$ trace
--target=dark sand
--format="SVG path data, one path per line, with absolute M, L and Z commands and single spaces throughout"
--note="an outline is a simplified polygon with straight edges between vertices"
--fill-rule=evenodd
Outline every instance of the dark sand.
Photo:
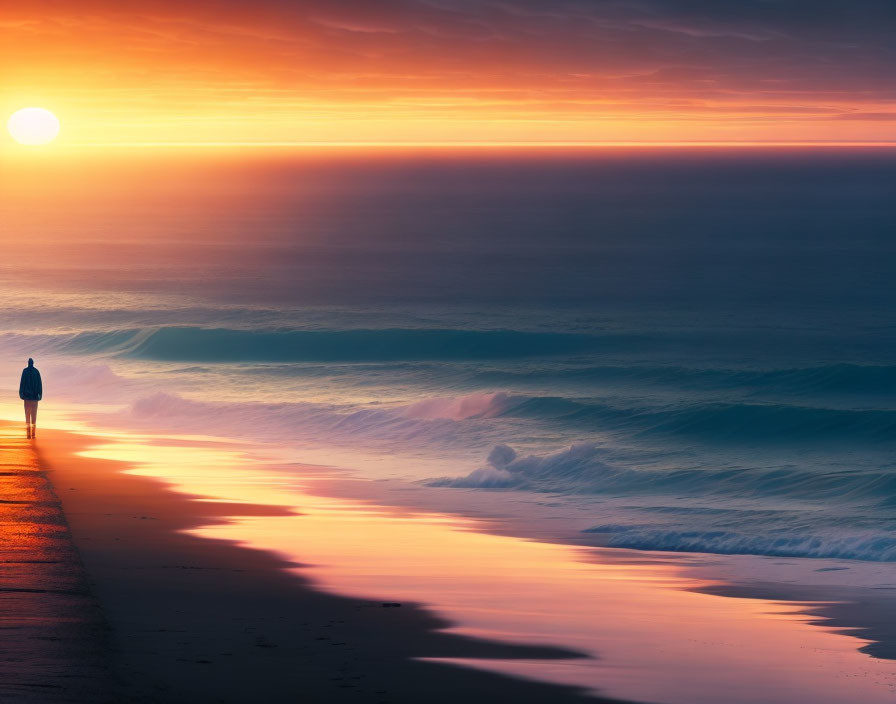
M 89 593 L 75 589 L 79 603 L 63 605 L 67 617 L 54 611 L 47 599 L 39 609 L 48 629 L 65 629 L 71 617 L 91 647 L 77 656 L 87 658 L 91 685 L 102 685 L 118 701 L 161 702 L 451 702 L 601 702 L 578 689 L 529 681 L 413 658 L 434 657 L 550 659 L 582 656 L 558 649 L 503 644 L 443 632 L 449 624 L 420 605 L 405 603 L 400 608 L 324 593 L 284 567 L 296 567 L 278 556 L 225 541 L 203 539 L 184 534 L 184 530 L 226 520 L 226 516 L 280 514 L 288 509 L 203 502 L 173 491 L 157 480 L 122 473 L 127 464 L 75 457 L 73 453 L 91 443 L 86 437 L 42 430 L 35 446 L 41 467 L 45 467 L 59 497 L 108 629 L 108 655 L 118 684 L 116 689 L 102 678 L 96 646 L 104 641 L 96 631 L 99 620 Z M 63 561 L 65 579 L 84 580 L 77 554 L 69 551 Z M 20 638 L 6 638 L 7 645 L 20 650 Z M 71 701 L 104 701 L 100 697 L 88 695 Z
M 803 603 L 802 613 L 820 618 L 820 624 L 871 642 L 857 649 L 875 658 L 896 660 L 896 599 L 891 588 L 801 585 L 761 582 L 754 582 L 749 584 L 721 584 L 703 588 L 698 591 L 727 597 L 760 599 L 771 601 L 788 601 Z
M 113 701 L 114 687 L 106 662 L 106 635 L 100 610 L 90 593 L 86 575 L 69 533 L 61 507 L 22 428 L 5 426 L 0 431 L 0 601 L 0 702 L 94 702 Z

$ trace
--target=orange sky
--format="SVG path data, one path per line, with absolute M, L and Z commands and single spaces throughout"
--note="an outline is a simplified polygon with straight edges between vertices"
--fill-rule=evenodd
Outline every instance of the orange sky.
M 37 0 L 20 4 L 0 0 L 0 112 L 4 116 L 23 106 L 39 105 L 57 112 L 64 126 L 60 144 L 321 142 L 892 141 L 896 132 L 896 57 L 892 40 L 896 10 L 883 1 L 700 2 L 696 0 L 402 0 L 310 2 L 306 0 L 68 1 Z

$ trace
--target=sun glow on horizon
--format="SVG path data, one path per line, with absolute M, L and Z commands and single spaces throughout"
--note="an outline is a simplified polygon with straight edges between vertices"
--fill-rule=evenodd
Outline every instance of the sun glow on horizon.
M 15 141 L 25 146 L 36 146 L 49 144 L 57 137 L 60 131 L 60 123 L 57 117 L 50 111 L 40 107 L 29 107 L 18 110 L 10 116 L 7 122 L 7 127 L 10 134 Z
M 700 9 L 658 2 L 655 17 L 638 2 L 568 4 L 547 0 L 509 0 L 484 13 L 477 3 L 447 4 L 416 0 L 398 3 L 210 2 L 188 3 L 94 0 L 87 13 L 77 4 L 40 1 L 6 6 L 0 26 L 0 108 L 7 114 L 22 106 L 50 100 L 64 115 L 64 149 L 113 145 L 129 146 L 286 144 L 511 143 L 875 143 L 893 141 L 896 109 L 891 89 L 892 64 L 887 34 L 878 28 L 889 19 L 884 10 L 862 12 L 843 2 L 842 15 L 788 13 L 769 2 L 747 11 L 737 3 L 711 3 Z

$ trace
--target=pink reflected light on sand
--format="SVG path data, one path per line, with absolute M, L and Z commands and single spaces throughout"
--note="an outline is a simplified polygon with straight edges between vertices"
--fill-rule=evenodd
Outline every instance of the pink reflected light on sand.
M 228 524 L 197 529 L 195 534 L 279 552 L 307 566 L 296 570 L 329 591 L 376 600 L 421 603 L 455 623 L 455 632 L 503 641 L 562 646 L 592 655 L 585 658 L 555 661 L 453 660 L 458 664 L 500 671 L 522 677 L 582 685 L 609 696 L 637 701 L 673 704 L 788 704 L 810 700 L 813 704 L 892 703 L 896 689 L 896 663 L 861 654 L 862 639 L 838 633 L 801 613 L 799 604 L 722 597 L 692 591 L 706 583 L 685 575 L 678 565 L 622 560 L 620 551 L 578 548 L 477 532 L 477 522 L 444 514 L 408 511 L 304 494 L 300 483 L 310 479 L 256 469 L 240 454 L 222 448 L 143 446 L 133 443 L 104 445 L 87 455 L 139 463 L 135 471 L 171 482 L 174 488 L 214 499 L 294 506 L 298 514 L 284 517 L 236 517 Z

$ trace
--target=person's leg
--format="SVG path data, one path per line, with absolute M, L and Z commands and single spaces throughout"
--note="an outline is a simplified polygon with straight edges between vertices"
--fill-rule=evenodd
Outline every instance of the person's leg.
M 26 430 L 27 438 L 30 439 L 34 436 L 33 430 L 34 406 L 34 401 L 25 400 L 24 405 L 26 424 Z
M 38 406 L 39 401 L 33 401 L 31 413 L 31 422 L 32 426 L 36 426 L 36 421 Z

